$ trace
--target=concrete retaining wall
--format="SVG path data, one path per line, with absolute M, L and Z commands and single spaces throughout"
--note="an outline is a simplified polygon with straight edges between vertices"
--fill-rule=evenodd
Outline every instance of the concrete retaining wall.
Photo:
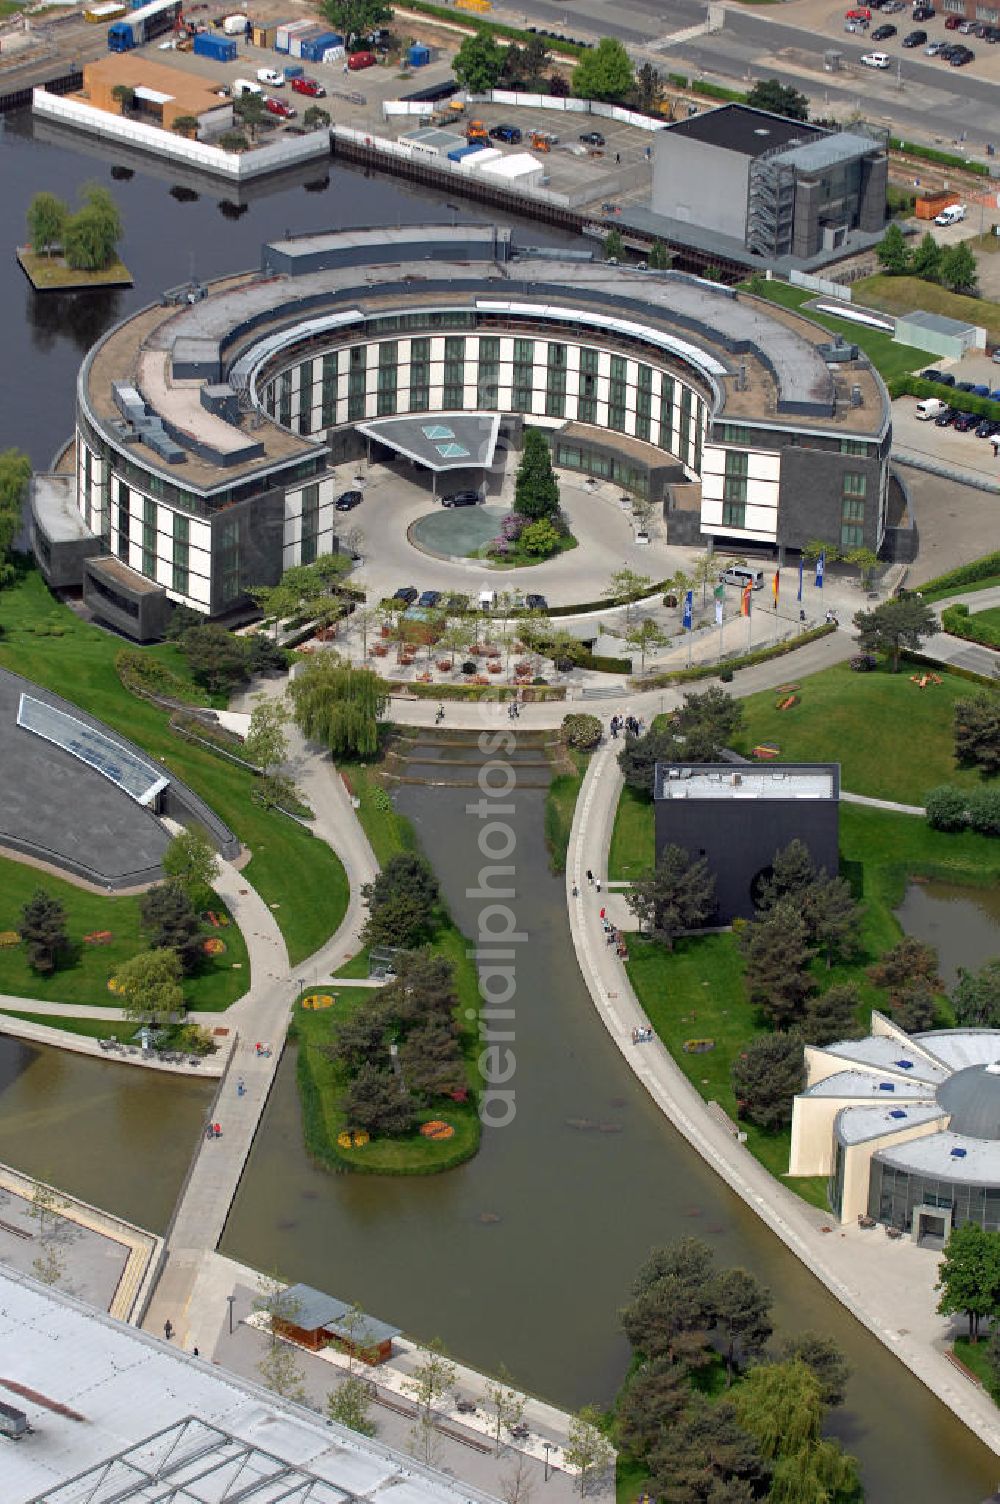
M 199 141 L 194 141 L 143 123 L 113 115 L 78 100 L 56 96 L 36 87 L 32 95 L 32 109 L 34 114 L 70 125 L 108 141 L 118 142 L 174 160 L 235 182 L 243 182 L 307 160 L 329 155 L 329 138 L 325 129 L 298 137 L 290 137 L 241 153 L 231 153 Z

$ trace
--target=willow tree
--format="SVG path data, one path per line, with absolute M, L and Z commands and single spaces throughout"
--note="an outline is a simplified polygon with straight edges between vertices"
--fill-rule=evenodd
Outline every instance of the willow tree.
M 386 685 L 378 676 L 366 668 L 354 668 L 334 654 L 324 653 L 308 660 L 290 686 L 294 719 L 307 739 L 324 743 L 334 755 L 372 756 L 378 748 L 378 723 L 387 703 Z

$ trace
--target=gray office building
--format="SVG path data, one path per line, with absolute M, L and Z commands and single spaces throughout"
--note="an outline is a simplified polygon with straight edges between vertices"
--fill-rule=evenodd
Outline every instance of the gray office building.
M 885 136 L 859 130 L 836 132 L 732 103 L 670 125 L 655 135 L 651 211 L 732 239 L 769 262 L 787 257 L 800 261 L 850 246 L 853 237 L 879 234 L 886 223 L 887 147 Z

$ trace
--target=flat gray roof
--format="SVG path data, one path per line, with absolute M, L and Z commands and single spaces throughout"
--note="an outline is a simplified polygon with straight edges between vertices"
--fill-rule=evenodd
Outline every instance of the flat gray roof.
M 886 1094 L 880 1091 L 880 1081 L 877 1075 L 862 1071 L 847 1069 L 826 1077 L 801 1094 L 809 1097 L 860 1098 L 868 1097 L 883 1100 Z M 911 1084 L 894 1080 L 895 1089 L 892 1095 L 894 1099 L 924 1100 L 933 1095 L 934 1087 L 916 1080 Z
M 879 141 L 859 133 L 843 131 L 789 147 L 775 155 L 774 160 L 793 167 L 801 172 L 816 172 L 884 149 Z
M 289 258 L 314 256 L 317 252 L 344 249 L 376 249 L 380 261 L 386 260 L 385 248 L 418 251 L 421 244 L 436 244 L 440 239 L 442 230 L 450 227 L 443 223 L 398 227 L 349 229 L 321 234 L 311 234 L 272 240 L 268 244 Z M 461 239 L 489 247 L 498 240 L 510 239 L 510 230 L 495 230 L 492 225 L 462 224 L 460 228 Z M 357 277 L 357 267 L 352 270 Z
M 24 1411 L 33 1430 L 23 1442 L 2 1442 L 3 1504 L 73 1504 L 171 1499 L 177 1504 L 200 1504 L 237 1496 L 243 1504 L 273 1504 L 288 1497 L 320 1504 L 493 1504 L 490 1496 L 279 1397 L 272 1392 L 83 1305 L 67 1295 L 0 1267 L 0 1345 L 4 1354 L 2 1400 Z
M 36 472 L 31 481 L 33 509 L 47 537 L 54 543 L 93 539 L 93 533 L 85 524 L 77 503 L 77 481 L 75 473 L 69 474 Z
M 897 1132 L 910 1131 L 915 1127 L 927 1125 L 929 1133 L 935 1131 L 930 1125 L 944 1122 L 947 1116 L 936 1103 L 901 1103 L 897 1105 L 857 1106 L 846 1108 L 837 1115 L 835 1127 L 838 1138 L 846 1145 L 856 1144 Z
M 911 1052 L 888 1036 L 871 1035 L 861 1040 L 840 1042 L 824 1047 L 826 1053 L 860 1065 L 867 1066 L 876 1071 L 882 1070 L 887 1073 L 886 1080 L 895 1082 L 898 1088 L 900 1075 L 905 1075 L 906 1079 L 926 1082 L 936 1086 L 950 1074 L 945 1066 L 931 1064 L 915 1051 Z
M 278 1298 L 276 1306 L 279 1316 L 283 1315 L 289 1323 L 306 1331 L 329 1330 L 338 1336 L 351 1339 L 357 1345 L 375 1345 L 398 1336 L 401 1329 L 364 1313 L 359 1313 L 347 1303 L 305 1284 L 297 1284 L 287 1288 Z
M 910 324 L 933 333 L 938 333 L 951 337 L 958 337 L 968 335 L 978 326 L 923 310 L 913 310 L 897 316 L 897 324 Z
M 654 797 L 658 800 L 745 800 L 749 799 L 782 800 L 836 800 L 839 794 L 837 765 L 681 764 L 657 764 Z
M 919 1174 L 964 1183 L 972 1183 L 1000 1187 L 1000 1142 L 974 1138 L 941 1130 L 920 1139 L 878 1149 L 873 1157 L 880 1162 L 913 1174 Z
M 501 414 L 489 412 L 445 412 L 431 417 L 425 415 L 389 418 L 356 423 L 357 430 L 436 472 L 472 468 L 485 468 L 492 463 Z

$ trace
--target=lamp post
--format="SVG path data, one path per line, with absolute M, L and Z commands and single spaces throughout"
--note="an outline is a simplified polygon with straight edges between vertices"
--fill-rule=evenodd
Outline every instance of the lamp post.
M 230 1294 L 226 1297 L 228 1305 L 228 1325 L 229 1335 L 232 1336 L 234 1331 L 233 1311 L 236 1298 L 235 1294 Z
M 544 1482 L 549 1481 L 550 1467 L 550 1453 L 553 1447 L 552 1443 L 548 1441 L 544 1441 L 543 1446 L 545 1454 L 544 1465 Z

